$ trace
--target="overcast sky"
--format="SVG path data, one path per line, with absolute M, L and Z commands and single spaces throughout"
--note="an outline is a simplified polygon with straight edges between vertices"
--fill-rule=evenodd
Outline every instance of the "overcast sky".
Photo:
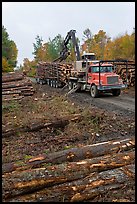
M 135 28 L 135 2 L 2 2 L 2 24 L 6 28 L 10 38 L 12 40 L 16 43 L 18 50 L 18 65 L 22 64 L 24 58 L 28 58 L 32 60 L 34 56 L 32 55 L 33 49 L 33 44 L 37 35 L 41 36 L 44 42 L 46 42 L 51 38 L 52 39 L 59 34 L 65 38 L 69 30 L 74 29 L 76 30 L 76 35 L 80 40 L 82 45 L 83 32 L 86 28 L 90 29 L 93 35 L 97 34 L 99 30 L 105 31 L 108 36 L 112 39 L 127 32 L 129 34 L 133 33 L 133 28 Z

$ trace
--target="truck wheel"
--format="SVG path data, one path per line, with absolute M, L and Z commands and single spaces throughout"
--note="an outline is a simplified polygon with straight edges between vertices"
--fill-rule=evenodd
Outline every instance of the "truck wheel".
M 50 85 L 50 79 L 47 79 L 47 85 L 51 86 Z
M 55 80 L 55 88 L 58 88 L 58 82 L 59 81 Z
M 43 80 L 40 80 L 39 84 L 40 83 L 42 86 L 43 84 Z
M 91 86 L 90 93 L 91 91 L 91 97 L 95 98 L 98 97 L 98 91 L 96 85 L 92 85 L 94 86 Z
M 114 96 L 119 96 L 121 92 L 121 90 L 119 89 L 116 89 L 112 90 L 113 97 Z
M 50 82 L 50 86 L 53 87 L 53 80 L 51 78 Z
M 56 88 L 55 87 L 55 80 L 52 80 L 52 87 Z
M 78 85 L 77 84 L 75 81 L 73 84 L 73 88 L 74 88 Z
M 73 85 L 71 81 L 69 81 L 69 86 L 68 87 L 70 91 L 73 87 Z
M 39 83 L 39 78 L 36 78 L 36 83 Z

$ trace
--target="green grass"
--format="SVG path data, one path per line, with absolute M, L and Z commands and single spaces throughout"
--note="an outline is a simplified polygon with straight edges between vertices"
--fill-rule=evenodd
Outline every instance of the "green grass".
M 9 103 L 2 104 L 2 110 L 4 113 L 8 112 L 12 112 L 16 110 L 19 110 L 19 104 L 14 101 L 12 101 Z
M 26 160 L 31 159 L 33 157 L 30 155 L 25 155 L 24 158 Z

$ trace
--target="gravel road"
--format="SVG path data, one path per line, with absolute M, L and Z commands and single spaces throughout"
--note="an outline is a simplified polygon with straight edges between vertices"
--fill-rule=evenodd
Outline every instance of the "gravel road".
M 85 103 L 90 105 L 95 106 L 99 108 L 104 109 L 108 111 L 112 111 L 124 116 L 125 115 L 134 115 L 135 113 L 135 98 L 134 96 L 126 95 L 123 92 L 120 96 L 116 97 L 113 96 L 109 94 L 105 94 L 100 96 L 101 97 L 95 98 L 91 98 L 90 94 L 86 93 L 74 93 L 70 96 L 69 97 L 74 99 L 72 100 L 78 101 L 80 103 Z
M 91 97 L 89 92 L 82 92 L 78 93 L 76 92 L 69 95 L 68 94 L 68 98 L 77 103 L 80 105 L 94 106 L 99 108 L 104 109 L 108 111 L 115 112 L 120 115 L 130 116 L 134 116 L 135 114 L 135 94 L 133 90 L 132 89 L 132 93 L 130 92 L 130 88 L 127 92 L 122 91 L 120 96 L 115 97 L 110 94 L 103 94 L 97 98 L 93 98 Z M 48 86 L 48 90 L 52 92 L 56 92 L 58 93 L 65 94 L 69 91 L 68 90 L 67 88 L 62 91 L 62 89 L 58 89 L 51 87 L 47 85 L 40 85 L 43 90 L 47 90 L 47 86 Z M 30 78 L 32 82 L 36 83 L 36 81 L 34 78 Z

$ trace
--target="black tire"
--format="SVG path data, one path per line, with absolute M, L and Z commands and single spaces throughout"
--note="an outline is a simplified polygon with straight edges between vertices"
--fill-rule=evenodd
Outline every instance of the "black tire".
M 50 86 L 53 87 L 53 80 L 51 78 L 50 82 Z
M 40 79 L 38 78 L 36 78 L 36 82 L 39 84 L 40 83 Z
M 116 89 L 112 90 L 113 97 L 114 96 L 119 96 L 121 94 L 121 90 L 119 89 Z
M 40 80 L 39 82 L 42 86 L 43 84 L 43 80 Z
M 73 87 L 73 85 L 71 81 L 69 81 L 69 86 L 68 87 L 70 91 Z
M 47 85 L 51 86 L 50 85 L 50 79 L 47 79 Z
M 73 87 L 74 89 L 77 85 L 77 83 L 75 82 L 73 82 Z
M 93 98 L 99 97 L 97 96 L 99 95 L 96 85 L 92 85 L 90 91 L 92 99 Z
M 55 80 L 52 80 L 52 87 L 56 88 L 55 87 Z
M 55 80 L 55 88 L 58 88 L 58 82 L 59 81 Z

